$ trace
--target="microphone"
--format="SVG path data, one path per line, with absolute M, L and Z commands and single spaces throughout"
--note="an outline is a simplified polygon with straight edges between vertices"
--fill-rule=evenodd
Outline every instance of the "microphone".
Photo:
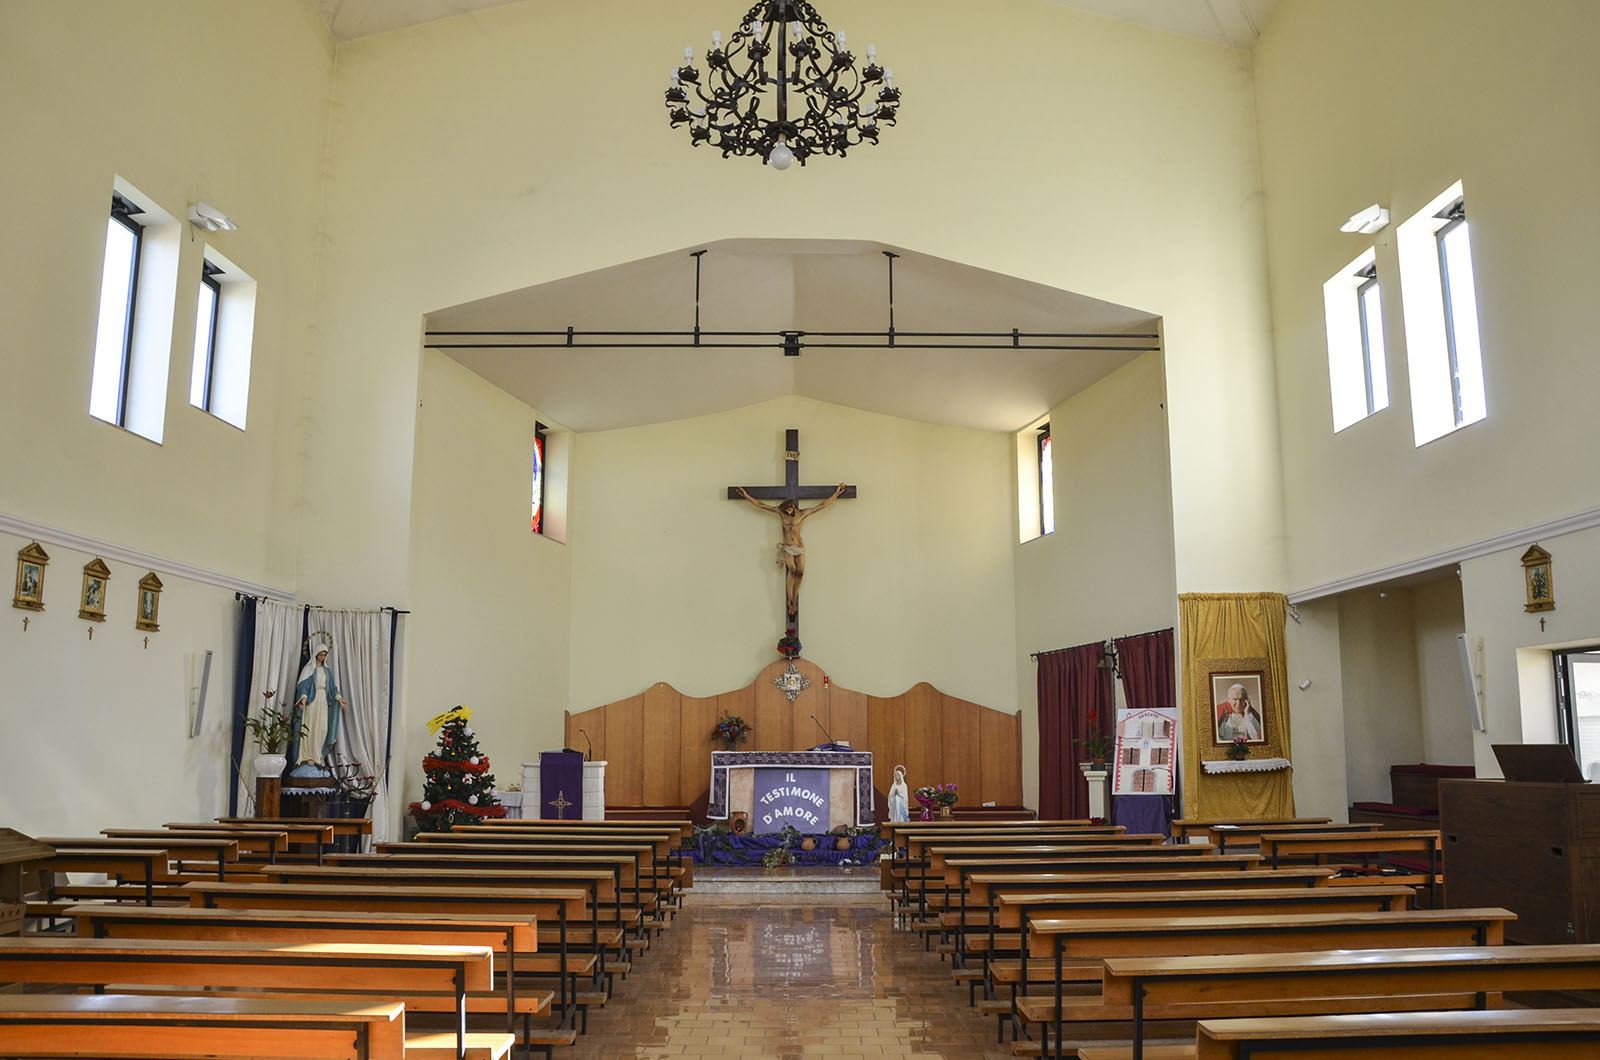
M 584 736 L 589 750 L 586 752 L 585 759 L 587 761 L 592 759 L 592 742 L 583 728 L 578 728 L 578 733 Z
M 831 747 L 834 743 L 833 739 L 828 731 L 813 714 L 810 716 L 814 723 L 826 738 L 827 744 Z

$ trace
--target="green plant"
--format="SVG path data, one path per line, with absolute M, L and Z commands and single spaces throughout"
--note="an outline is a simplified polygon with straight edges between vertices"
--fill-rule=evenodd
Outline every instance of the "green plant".
M 283 754 L 292 735 L 302 740 L 306 733 L 305 724 L 297 720 L 292 710 L 286 711 L 273 708 L 265 704 L 260 714 L 246 719 L 245 726 L 256 744 L 259 752 L 265 754 Z
M 774 868 L 789 865 L 796 859 L 792 848 L 801 840 L 801 833 L 791 824 L 786 824 L 777 834 L 780 845 L 769 850 L 762 857 L 763 867 Z

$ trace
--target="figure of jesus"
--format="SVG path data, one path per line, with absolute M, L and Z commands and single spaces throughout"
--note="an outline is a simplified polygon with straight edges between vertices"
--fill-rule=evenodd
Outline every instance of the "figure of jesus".
M 778 514 L 781 526 L 782 541 L 777 547 L 777 564 L 785 570 L 787 616 L 792 620 L 798 615 L 798 596 L 804 573 L 804 548 L 800 527 L 806 518 L 827 508 L 843 494 L 847 486 L 842 482 L 830 497 L 809 508 L 802 508 L 795 501 L 785 500 L 778 504 L 765 504 L 752 497 L 743 487 L 738 488 L 738 494 L 755 507 Z

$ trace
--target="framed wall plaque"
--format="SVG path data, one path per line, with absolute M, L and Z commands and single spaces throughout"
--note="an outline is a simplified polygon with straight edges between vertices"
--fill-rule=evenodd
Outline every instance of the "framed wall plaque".
M 104 621 L 108 580 L 111 572 L 106 564 L 97 556 L 84 566 L 79 617 L 93 621 Z
M 43 596 L 45 569 L 50 557 L 35 540 L 19 551 L 13 607 L 36 611 L 44 610 Z

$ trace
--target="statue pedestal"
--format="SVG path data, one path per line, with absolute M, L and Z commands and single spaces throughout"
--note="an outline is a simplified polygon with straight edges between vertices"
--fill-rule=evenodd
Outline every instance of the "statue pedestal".
M 1089 804 L 1089 816 L 1109 821 L 1109 794 L 1108 790 L 1109 772 L 1107 764 L 1103 763 L 1082 762 L 1079 766 L 1088 784 Z

